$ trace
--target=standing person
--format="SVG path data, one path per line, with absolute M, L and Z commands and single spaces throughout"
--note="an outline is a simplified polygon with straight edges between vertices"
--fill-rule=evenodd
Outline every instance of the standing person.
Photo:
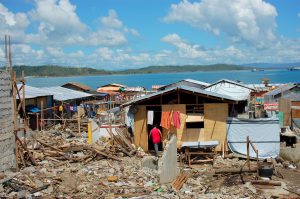
M 150 132 L 149 136 L 149 140 L 152 136 L 152 143 L 153 141 L 155 152 L 157 158 L 158 156 L 158 146 L 161 141 L 161 139 L 162 135 L 160 130 L 158 129 L 156 125 L 154 125 L 154 126 Z

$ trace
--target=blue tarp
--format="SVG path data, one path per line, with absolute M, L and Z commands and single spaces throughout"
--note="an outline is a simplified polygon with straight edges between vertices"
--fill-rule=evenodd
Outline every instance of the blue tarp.
M 33 105 L 27 105 L 25 109 L 26 109 L 27 113 L 28 112 L 36 113 L 41 111 L 39 108 Z
M 247 143 L 246 145 L 247 135 L 256 148 L 258 150 L 259 158 L 263 159 L 271 157 L 274 158 L 279 155 L 280 149 L 280 131 L 279 120 L 276 118 L 249 119 L 243 119 L 229 118 L 227 122 L 227 137 L 228 145 L 231 151 L 245 155 L 247 154 Z M 256 158 L 256 154 L 250 146 L 250 156 Z

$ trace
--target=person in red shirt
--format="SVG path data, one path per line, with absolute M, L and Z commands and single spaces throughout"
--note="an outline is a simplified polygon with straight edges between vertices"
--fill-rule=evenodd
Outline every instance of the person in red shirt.
M 152 136 L 152 143 L 153 141 L 155 152 L 157 158 L 158 156 L 158 146 L 161 141 L 161 139 L 162 135 L 160 130 L 158 129 L 156 125 L 154 125 L 154 126 L 150 132 L 149 136 L 149 140 Z

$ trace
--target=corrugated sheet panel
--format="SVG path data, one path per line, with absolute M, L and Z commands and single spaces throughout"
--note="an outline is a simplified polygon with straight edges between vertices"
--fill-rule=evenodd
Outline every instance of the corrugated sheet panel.
M 74 99 L 84 98 L 89 97 L 94 95 L 82 92 L 69 89 L 57 86 L 55 87 L 43 87 L 42 89 L 46 92 L 52 95 L 53 95 L 54 100 L 59 101 L 64 101 Z
M 179 86 L 171 88 L 161 91 L 151 94 L 143 96 L 128 102 L 123 104 L 123 106 L 127 106 L 134 103 L 147 99 L 151 98 L 155 96 L 160 95 L 164 93 L 170 92 L 170 91 L 179 89 L 182 90 L 193 92 L 197 94 L 201 94 L 210 96 L 218 98 L 232 101 L 236 101 L 235 99 L 229 96 L 216 93 L 205 90 L 200 89 L 198 88 L 187 86 L 181 85 L 183 86 Z

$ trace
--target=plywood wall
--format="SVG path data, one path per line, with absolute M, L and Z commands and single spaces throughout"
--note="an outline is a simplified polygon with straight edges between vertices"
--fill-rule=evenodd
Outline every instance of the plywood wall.
M 227 131 L 226 122 L 228 114 L 228 104 L 224 103 L 214 103 L 210 104 L 204 104 L 204 140 L 206 141 L 213 140 L 217 140 L 219 141 L 219 145 L 216 149 L 217 151 L 221 151 L 221 147 L 223 142 L 226 140 L 226 133 Z
M 137 147 L 141 147 L 144 151 L 148 151 L 148 142 L 147 123 L 147 119 L 146 110 L 146 106 L 139 105 L 141 106 L 137 106 L 137 111 L 134 116 L 134 142 Z
M 286 126 L 290 126 L 291 124 L 291 103 L 290 99 L 282 99 L 284 98 L 280 99 L 279 104 L 279 111 L 283 112 L 283 125 Z
M 180 129 L 177 129 L 174 127 L 172 125 L 170 129 L 166 129 L 164 127 L 162 133 L 163 135 L 163 140 L 167 138 L 168 133 L 174 133 L 177 137 L 177 145 L 178 147 L 181 146 L 182 138 L 185 133 L 186 127 L 185 128 L 186 112 L 186 105 L 184 104 L 176 104 L 172 105 L 162 105 L 162 111 L 170 111 L 168 112 L 175 111 L 179 111 L 180 113 L 181 120 L 181 124 Z
M 295 118 L 300 118 L 300 110 L 294 109 L 292 111 L 292 117 Z M 292 106 L 296 106 L 300 107 L 300 102 L 298 101 L 296 102 L 295 100 L 293 103 L 292 101 Z

